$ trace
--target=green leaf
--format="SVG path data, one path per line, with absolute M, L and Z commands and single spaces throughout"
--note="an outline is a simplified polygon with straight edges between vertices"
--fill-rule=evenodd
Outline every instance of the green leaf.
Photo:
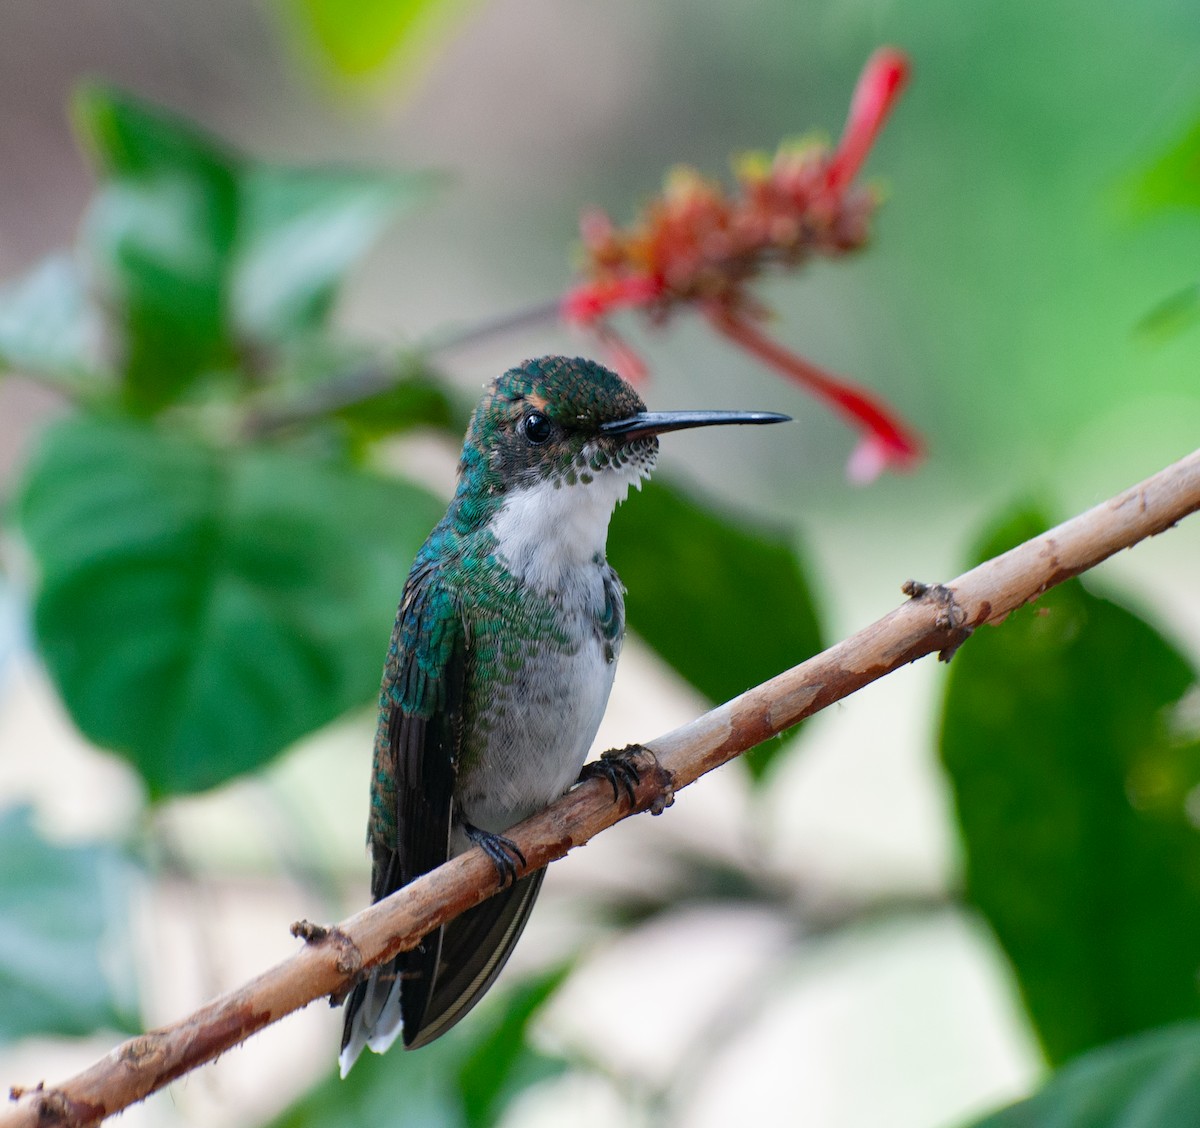
M 819 624 L 810 588 L 790 538 L 706 508 L 672 486 L 652 481 L 620 508 L 612 521 L 608 554 L 627 589 L 626 604 L 628 625 L 700 692 L 713 701 L 723 701 L 811 656 L 822 649 Z M 785 743 L 775 739 L 741 758 L 759 780 Z
M 1152 212 L 1178 208 L 1195 211 L 1200 208 L 1200 117 L 1191 125 L 1180 139 L 1174 144 L 1145 171 L 1138 186 L 1137 201 L 1143 210 Z
M 175 401 L 205 377 L 226 375 L 261 359 L 261 350 L 323 327 L 345 274 L 396 214 L 427 198 L 440 179 L 430 174 L 389 174 L 333 168 L 297 169 L 253 163 L 186 121 L 116 90 L 89 86 L 77 97 L 76 117 L 102 179 L 84 226 L 85 242 L 103 305 L 113 315 L 128 406 L 138 413 L 153 414 Z
M 0 291 L 0 369 L 11 368 L 34 374 L 50 376 L 69 384 L 81 383 L 96 367 L 92 352 L 99 328 L 87 307 L 85 289 L 74 261 L 66 256 L 55 256 L 44 261 L 24 278 Z
M 1138 325 L 1138 331 L 1144 338 L 1158 342 L 1169 340 L 1200 323 L 1200 283 L 1193 283 L 1168 297 L 1148 313 Z
M 376 441 L 415 428 L 432 428 L 459 440 L 470 418 L 470 409 L 418 351 L 386 356 L 374 349 L 320 332 L 293 338 L 279 347 L 274 381 L 255 400 L 247 424 L 248 433 L 274 435 L 317 417 L 339 423 L 354 447 L 368 452 Z
M 1153 1031 L 1092 1051 L 1059 1070 L 1039 1094 L 978 1121 L 972 1128 L 1172 1128 L 1200 1124 L 1200 1023 L 1187 1023 Z
M 348 5 L 335 0 L 290 0 L 289 8 L 311 43 L 334 72 L 347 79 L 364 79 L 403 62 L 416 66 L 430 44 L 458 21 L 471 5 L 464 0 L 364 0 Z
M 130 407 L 151 412 L 172 401 L 202 373 L 233 362 L 233 345 L 226 321 L 226 282 L 237 226 L 238 193 L 236 156 L 215 139 L 176 117 L 111 88 L 85 87 L 74 102 L 77 127 L 91 151 L 102 181 L 85 220 L 84 238 L 105 308 L 115 315 L 123 349 L 121 361 Z
M 133 952 L 127 940 L 132 866 L 115 849 L 102 845 L 60 847 L 46 842 L 35 831 L 28 807 L 0 811 L 0 1044 L 33 1035 L 83 1036 L 101 1028 L 136 1031 Z
M 419 366 L 414 366 L 414 374 L 398 378 L 384 391 L 336 410 L 336 416 L 350 424 L 358 435 L 369 440 L 397 434 L 416 427 L 426 427 L 444 431 L 459 437 L 466 429 L 470 414 L 464 414 L 460 404 L 452 398 L 446 385 L 431 376 L 422 374 Z
M 942 723 L 941 754 L 953 786 L 966 851 L 966 895 L 986 916 L 1010 959 L 1043 1045 L 1054 1062 L 1104 1042 L 1200 1012 L 1196 973 L 1200 941 L 1200 832 L 1187 815 L 1186 800 L 1200 782 L 1200 744 L 1179 725 L 1181 698 L 1195 686 L 1196 674 L 1187 661 L 1140 618 L 1069 581 L 1013 615 L 1000 628 L 980 630 L 956 657 L 950 671 Z M 1021 514 L 994 532 L 978 557 L 988 558 L 1046 527 L 1038 515 Z
M 386 174 L 338 169 L 298 169 L 259 165 L 248 168 L 241 181 L 241 223 L 233 295 L 239 328 L 250 336 L 269 342 L 318 327 L 325 322 L 344 275 L 399 213 L 428 199 L 441 179 L 430 174 Z
M 75 417 L 49 430 L 27 472 L 18 502 L 18 519 L 42 573 L 33 619 L 44 660 L 72 716 L 88 738 L 129 758 L 155 797 L 207 788 L 266 762 L 295 740 L 374 697 L 395 604 L 414 553 L 441 511 L 441 505 L 423 491 L 278 449 L 221 450 L 134 424 Z
M 269 1128 L 374 1128 L 385 1123 L 393 1128 L 484 1128 L 497 1122 L 508 1103 L 524 1088 L 562 1072 L 566 1062 L 531 1049 L 525 1038 L 531 1018 L 563 979 L 566 969 L 557 969 L 487 1002 L 441 1039 L 415 1053 L 404 1053 L 398 1046 L 386 1055 L 363 1053 L 345 1081 L 332 1074 L 277 1119 Z
M 521 985 L 506 995 L 497 1009 L 497 1019 L 490 1024 L 481 1022 L 473 1033 L 472 1043 L 458 1069 L 458 1090 L 462 1099 L 465 1123 L 471 1128 L 488 1128 L 499 1120 L 505 1106 L 523 1089 L 561 1073 L 566 1064 L 560 1059 L 550 1057 L 530 1048 L 524 1037 L 532 1019 L 566 978 L 569 968 L 565 966 Z

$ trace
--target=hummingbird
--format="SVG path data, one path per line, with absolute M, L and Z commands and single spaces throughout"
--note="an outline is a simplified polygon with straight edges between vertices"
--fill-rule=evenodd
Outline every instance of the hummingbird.
M 615 373 L 588 359 L 546 356 L 510 369 L 491 383 L 473 413 L 460 457 L 456 490 L 445 514 L 416 556 L 400 601 L 384 667 L 372 770 L 368 830 L 374 902 L 476 844 L 497 866 L 499 892 L 438 929 L 357 984 L 347 1000 L 339 1067 L 345 1077 L 365 1045 L 382 1054 L 400 1035 L 407 1050 L 426 1046 L 456 1024 L 490 988 L 518 941 L 543 881 L 544 869 L 516 879 L 516 862 L 526 860 L 503 832 L 551 803 L 577 782 L 607 704 L 625 629 L 624 587 L 604 556 L 609 523 L 616 505 L 655 468 L 660 433 L 710 425 L 776 423 L 790 417 L 768 412 L 714 411 L 649 412 L 635 390 Z M 605 760 L 588 766 L 612 781 L 615 798 L 622 769 Z

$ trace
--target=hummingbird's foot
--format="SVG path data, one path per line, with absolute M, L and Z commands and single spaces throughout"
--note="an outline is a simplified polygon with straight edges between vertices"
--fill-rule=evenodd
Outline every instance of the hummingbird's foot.
M 512 840 L 502 835 L 485 831 L 464 820 L 461 825 L 464 832 L 473 844 L 480 847 L 492 862 L 496 870 L 501 888 L 516 882 L 518 875 L 518 862 L 521 867 L 528 865 L 524 854 Z
M 633 758 L 638 754 L 648 752 L 642 745 L 632 744 L 622 749 L 604 751 L 600 759 L 585 764 L 579 776 L 579 782 L 597 778 L 607 780 L 612 788 L 614 804 L 620 797 L 620 788 L 623 787 L 631 805 L 636 805 L 636 787 L 641 781 L 641 772 Z

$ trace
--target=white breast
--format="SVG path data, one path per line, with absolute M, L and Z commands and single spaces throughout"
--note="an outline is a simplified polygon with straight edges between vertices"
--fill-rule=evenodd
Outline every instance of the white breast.
M 577 569 L 604 557 L 609 521 L 616 505 L 626 497 L 630 486 L 641 482 L 640 471 L 631 463 L 625 467 L 599 472 L 590 483 L 558 484 L 543 482 L 510 492 L 490 526 L 498 542 L 498 554 L 515 576 L 542 592 L 561 592 L 566 578 Z
M 564 635 L 578 643 L 567 648 L 550 640 L 530 645 L 523 655 L 521 676 L 514 682 L 494 687 L 482 712 L 487 740 L 477 759 L 460 779 L 459 797 L 465 817 L 484 830 L 501 831 L 557 798 L 576 780 L 601 721 L 611 689 L 621 639 L 605 640 L 596 626 L 606 612 L 606 583 L 616 583 L 604 556 L 609 520 L 615 506 L 641 478 L 636 468 L 604 471 L 588 484 L 559 485 L 544 483 L 511 492 L 489 526 L 497 540 L 496 555 L 516 578 L 553 603 Z

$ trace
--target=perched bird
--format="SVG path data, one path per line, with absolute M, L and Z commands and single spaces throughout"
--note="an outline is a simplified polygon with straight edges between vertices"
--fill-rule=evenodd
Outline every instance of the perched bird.
M 624 589 L 604 553 L 613 508 L 653 470 L 661 432 L 717 424 L 781 422 L 788 416 L 757 412 L 647 412 L 639 395 L 617 375 L 592 361 L 552 356 L 526 362 L 495 379 L 474 411 L 460 458 L 457 489 L 446 513 L 416 556 L 401 599 L 384 667 L 372 774 L 368 841 L 373 860 L 372 897 L 377 901 L 475 844 L 490 854 L 504 886 L 498 893 L 424 938 L 419 946 L 376 969 L 354 988 L 347 1002 L 340 1065 L 344 1077 L 365 1045 L 381 1053 L 402 1033 L 405 1048 L 419 1048 L 443 1034 L 470 1010 L 495 980 L 525 926 L 545 870 L 513 880 L 519 850 L 500 833 L 551 803 L 576 782 L 605 710 L 624 633 Z

